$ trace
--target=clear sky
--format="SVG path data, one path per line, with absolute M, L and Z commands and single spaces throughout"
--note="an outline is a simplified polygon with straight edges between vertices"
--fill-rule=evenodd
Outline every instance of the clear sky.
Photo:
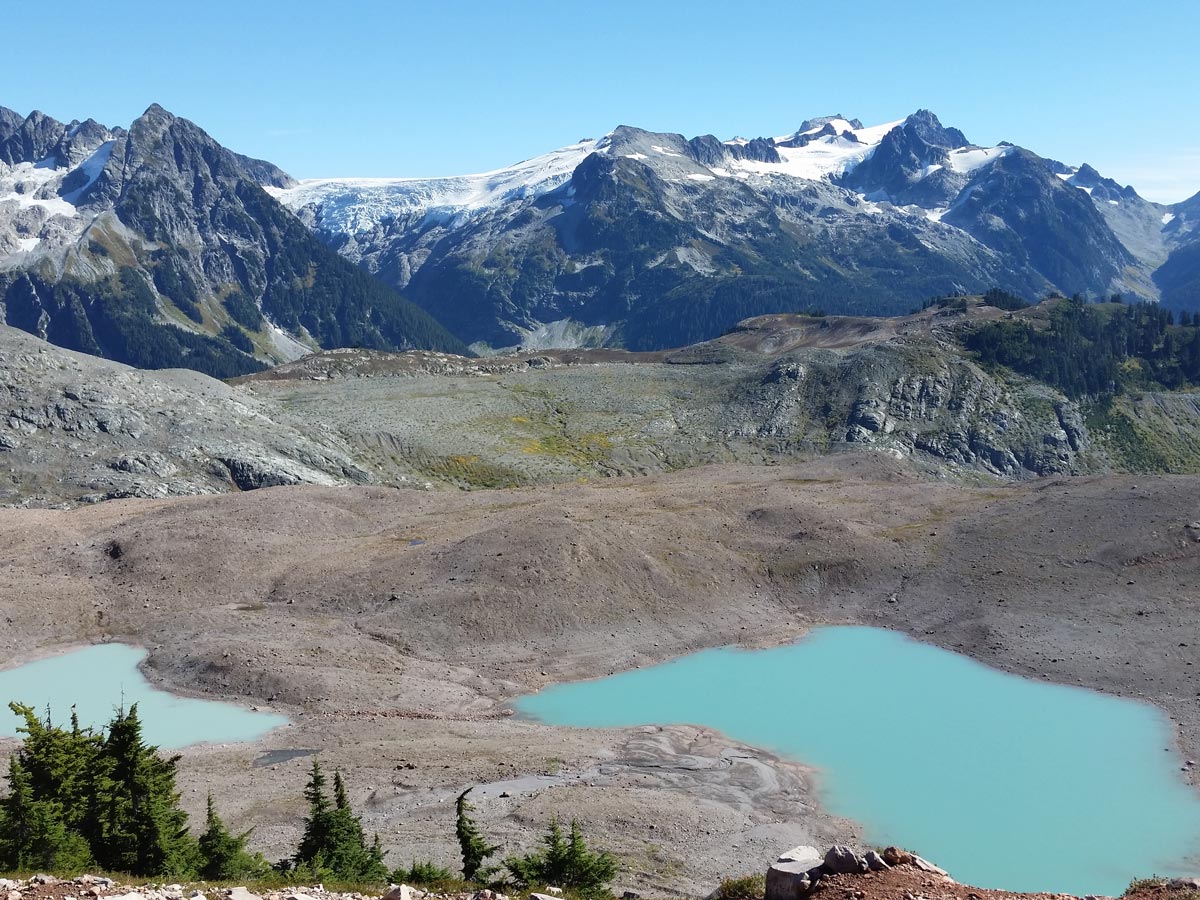
M 1087 162 L 1152 199 L 1171 203 L 1200 191 L 1200 100 L 1195 56 L 1200 36 L 1200 4 L 1192 0 L 1006 0 L 1002 2 L 871 0 L 848 3 L 801 0 L 611 0 L 583 3 L 566 0 L 397 0 L 149 2 L 145 0 L 60 0 L 48 6 L 16 1 L 5 8 L 0 43 L 0 103 L 24 113 L 36 108 L 62 120 L 88 117 L 125 126 L 153 101 L 194 121 L 232 149 L 273 161 L 297 177 L 442 175 L 488 170 L 627 124 L 659 131 L 753 136 L 789 133 L 806 117 L 837 112 L 878 125 L 926 106 L 981 145 L 1007 140 L 1069 163 Z

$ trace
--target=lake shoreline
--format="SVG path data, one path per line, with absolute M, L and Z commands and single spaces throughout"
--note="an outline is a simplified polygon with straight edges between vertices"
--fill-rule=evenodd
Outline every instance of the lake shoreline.
M 101 733 L 117 712 L 137 706 L 146 743 L 177 751 L 203 744 L 258 740 L 290 723 L 286 717 L 214 699 L 188 697 L 182 692 L 158 687 L 146 678 L 144 665 L 150 654 L 145 648 L 115 640 L 70 648 L 58 653 L 47 653 L 21 665 L 0 670 L 0 697 L 12 695 L 15 702 L 25 703 L 39 713 L 45 708 L 47 717 L 62 727 L 76 715 L 81 725 Z M 8 723 L 0 726 L 4 738 L 19 739 L 19 725 Z

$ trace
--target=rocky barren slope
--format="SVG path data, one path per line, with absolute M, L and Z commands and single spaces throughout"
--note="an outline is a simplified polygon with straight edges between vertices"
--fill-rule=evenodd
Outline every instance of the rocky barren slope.
M 834 452 L 869 452 L 907 460 L 927 476 L 1008 479 L 1117 470 L 1200 471 L 1200 402 L 1194 394 L 1129 392 L 1099 411 L 1046 385 L 978 365 L 961 347 L 962 328 L 1015 315 L 1037 322 L 1042 308 L 1011 314 L 974 302 L 964 311 L 934 309 L 895 319 L 771 315 L 745 321 L 720 339 L 671 351 L 565 350 L 480 359 L 435 352 L 328 351 L 226 384 L 187 370 L 145 372 L 50 346 L 20 331 L 0 326 L 0 451 L 10 472 L 0 503 L 42 505 L 129 496 L 163 496 L 301 483 L 368 483 L 421 488 L 495 488 L 656 473 L 715 463 L 777 464 Z
M 370 475 L 355 463 L 338 436 L 317 424 L 297 422 L 252 395 L 190 370 L 146 371 L 54 347 L 22 331 L 0 325 L 0 459 L 7 475 L 0 485 L 0 503 L 8 505 L 51 505 L 64 502 L 90 502 L 117 497 L 148 497 L 245 490 L 280 484 L 335 484 L 370 481 Z
M 238 382 L 299 416 L 332 424 L 382 472 L 391 469 L 461 487 L 496 487 L 663 471 L 710 463 L 741 462 L 768 464 L 835 451 L 870 451 L 905 458 L 930 475 L 1013 478 L 1143 468 L 1193 472 L 1200 463 L 1196 442 L 1197 406 L 1194 394 L 1128 394 L 1100 413 L 1044 384 L 979 366 L 961 347 L 962 330 L 984 322 L 1017 317 L 1037 323 L 1047 315 L 1042 307 L 1012 314 L 974 302 L 963 311 L 933 309 L 897 318 L 768 316 L 747 320 L 719 339 L 675 350 L 638 353 L 608 350 L 571 350 L 473 360 L 425 354 L 394 356 L 347 351 L 315 355 Z

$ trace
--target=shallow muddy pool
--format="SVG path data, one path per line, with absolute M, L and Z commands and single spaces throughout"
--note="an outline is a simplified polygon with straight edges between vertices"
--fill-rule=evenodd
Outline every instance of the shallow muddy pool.
M 131 646 L 113 643 L 96 645 L 44 658 L 13 669 L 0 671 L 0 735 L 16 737 L 19 720 L 5 708 L 11 700 L 35 707 L 41 716 L 48 704 L 54 723 L 68 723 L 73 705 L 83 726 L 104 727 L 122 703 L 127 707 L 136 702 L 146 742 L 166 748 L 178 748 L 201 742 L 232 742 L 253 740 L 288 721 L 284 716 L 222 702 L 180 697 L 152 686 L 137 669 L 147 652 Z
M 821 628 L 795 644 L 763 650 L 716 649 L 598 680 L 554 686 L 514 704 L 520 713 L 552 724 L 591 727 L 684 723 L 712 727 L 735 739 L 817 767 L 824 808 L 864 824 L 867 844 L 907 846 L 948 869 L 957 880 L 985 887 L 1119 895 L 1133 877 L 1200 869 L 1200 795 L 1184 782 L 1169 719 L 1155 707 L 1085 690 L 1018 678 L 887 630 L 862 627 Z

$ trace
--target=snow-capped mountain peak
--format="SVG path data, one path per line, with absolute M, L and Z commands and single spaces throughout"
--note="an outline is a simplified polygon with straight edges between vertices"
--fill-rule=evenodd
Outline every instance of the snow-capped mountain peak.
M 904 119 L 866 128 L 858 119 L 849 120 L 839 116 L 806 120 L 799 130 L 789 135 L 772 140 L 780 159 L 779 163 L 740 160 L 735 162 L 733 168 L 741 173 L 764 175 L 780 175 L 810 180 L 816 180 L 842 174 L 867 158 L 890 131 L 903 124 Z
M 907 120 L 900 120 L 872 127 L 838 115 L 806 120 L 798 131 L 782 138 L 749 140 L 741 137 L 722 142 L 708 136 L 687 141 L 680 135 L 657 134 L 622 125 L 600 139 L 587 139 L 507 167 L 476 174 L 427 178 L 309 178 L 290 188 L 266 188 L 290 209 L 304 210 L 306 219 L 322 232 L 352 234 L 373 231 L 391 221 L 421 217 L 445 224 L 469 220 L 486 210 L 513 201 L 536 199 L 565 185 L 583 160 L 597 152 L 664 167 L 667 180 L 702 180 L 719 177 L 780 176 L 813 180 L 840 175 L 870 155 L 886 134 Z

